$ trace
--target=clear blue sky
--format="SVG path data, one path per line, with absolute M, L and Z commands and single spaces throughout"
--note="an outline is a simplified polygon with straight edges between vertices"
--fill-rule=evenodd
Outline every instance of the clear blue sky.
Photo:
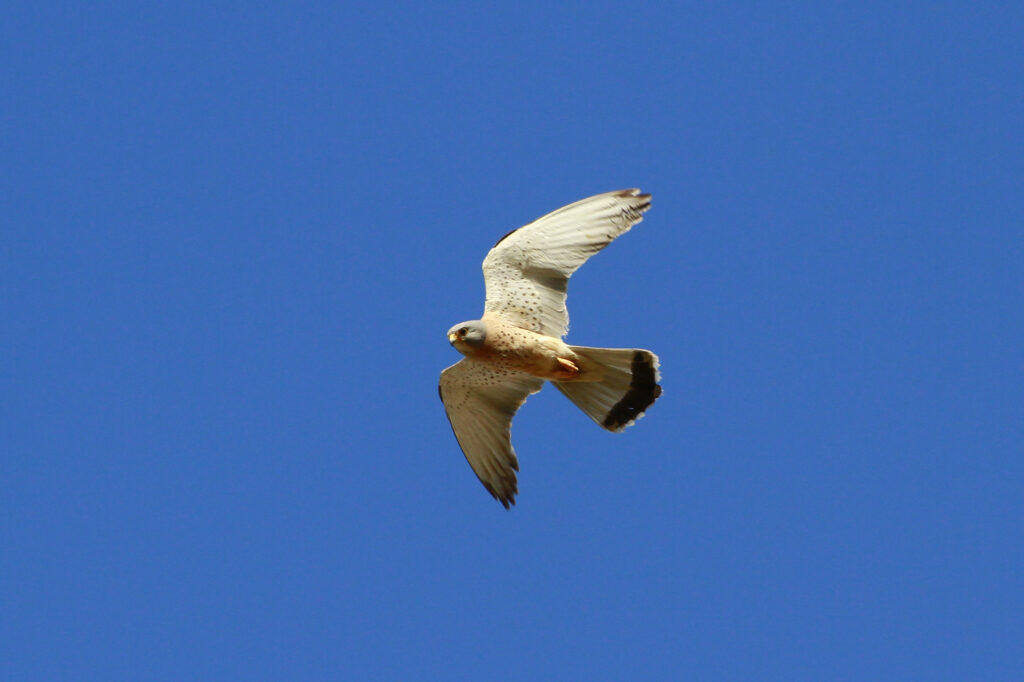
M 1018 680 L 1022 671 L 1024 434 L 1024 5 L 1006 2 L 526 3 L 16 3 L 0 24 L 0 598 L 0 672 L 10 680 Z M 655 197 L 644 222 L 584 266 L 570 284 L 571 343 L 648 348 L 661 355 L 665 394 L 638 425 L 619 435 L 603 432 L 552 388 L 531 398 L 515 421 L 514 440 L 522 466 L 518 507 L 506 512 L 477 482 L 454 441 L 435 388 L 439 371 L 459 358 L 443 334 L 483 310 L 482 257 L 501 234 L 588 194 L 637 185 Z

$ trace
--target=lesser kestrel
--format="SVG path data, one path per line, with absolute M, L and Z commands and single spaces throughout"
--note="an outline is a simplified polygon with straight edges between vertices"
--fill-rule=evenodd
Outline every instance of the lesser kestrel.
M 568 331 L 566 296 L 569 277 L 589 258 L 642 220 L 642 215 L 650 206 L 650 195 L 631 189 L 599 194 L 565 206 L 503 236 L 483 260 L 486 297 L 483 318 L 458 324 L 448 331 L 448 340 L 465 358 L 441 372 L 439 392 L 456 437 L 470 465 L 488 491 L 507 508 L 516 501 L 518 462 L 509 437 L 512 417 L 530 394 L 539 391 L 546 379 L 603 428 L 618 433 L 634 422 L 660 396 L 658 357 L 648 350 L 595 348 L 566 345 L 561 339 Z

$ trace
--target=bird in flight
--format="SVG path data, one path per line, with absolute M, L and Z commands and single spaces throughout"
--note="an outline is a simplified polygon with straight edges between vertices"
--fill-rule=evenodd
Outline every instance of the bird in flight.
M 661 394 L 658 357 L 648 350 L 596 348 L 568 345 L 562 341 L 568 330 L 567 287 L 570 276 L 589 258 L 642 220 L 642 214 L 649 208 L 651 195 L 630 188 L 596 195 L 561 208 L 505 235 L 494 245 L 483 262 L 486 296 L 482 319 L 459 323 L 448 330 L 448 341 L 465 357 L 440 373 L 439 393 L 460 448 L 483 485 L 506 509 L 516 502 L 518 461 L 509 436 L 513 417 L 529 395 L 538 392 L 546 379 L 601 427 L 619 433 L 641 416 Z

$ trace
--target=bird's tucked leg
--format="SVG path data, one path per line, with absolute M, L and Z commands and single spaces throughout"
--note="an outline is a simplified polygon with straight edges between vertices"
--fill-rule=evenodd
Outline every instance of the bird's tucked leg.
M 569 360 L 560 357 L 556 359 L 558 365 L 554 370 L 554 375 L 559 379 L 569 379 L 574 378 L 579 375 L 580 370 L 576 364 Z

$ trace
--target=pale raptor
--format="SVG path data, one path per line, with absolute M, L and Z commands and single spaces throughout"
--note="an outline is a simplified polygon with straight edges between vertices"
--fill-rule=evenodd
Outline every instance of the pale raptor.
M 449 329 L 448 340 L 465 358 L 441 372 L 439 391 L 456 438 L 472 468 L 488 491 L 507 508 L 516 501 L 518 462 L 510 440 L 511 420 L 520 406 L 548 380 L 598 424 L 616 433 L 633 423 L 661 394 L 658 357 L 648 350 L 595 348 L 567 345 L 561 340 L 568 330 L 566 299 L 568 279 L 585 261 L 642 220 L 642 215 L 650 206 L 650 195 L 630 189 L 596 195 L 565 206 L 503 236 L 483 260 L 486 297 L 483 318 L 458 324 Z

